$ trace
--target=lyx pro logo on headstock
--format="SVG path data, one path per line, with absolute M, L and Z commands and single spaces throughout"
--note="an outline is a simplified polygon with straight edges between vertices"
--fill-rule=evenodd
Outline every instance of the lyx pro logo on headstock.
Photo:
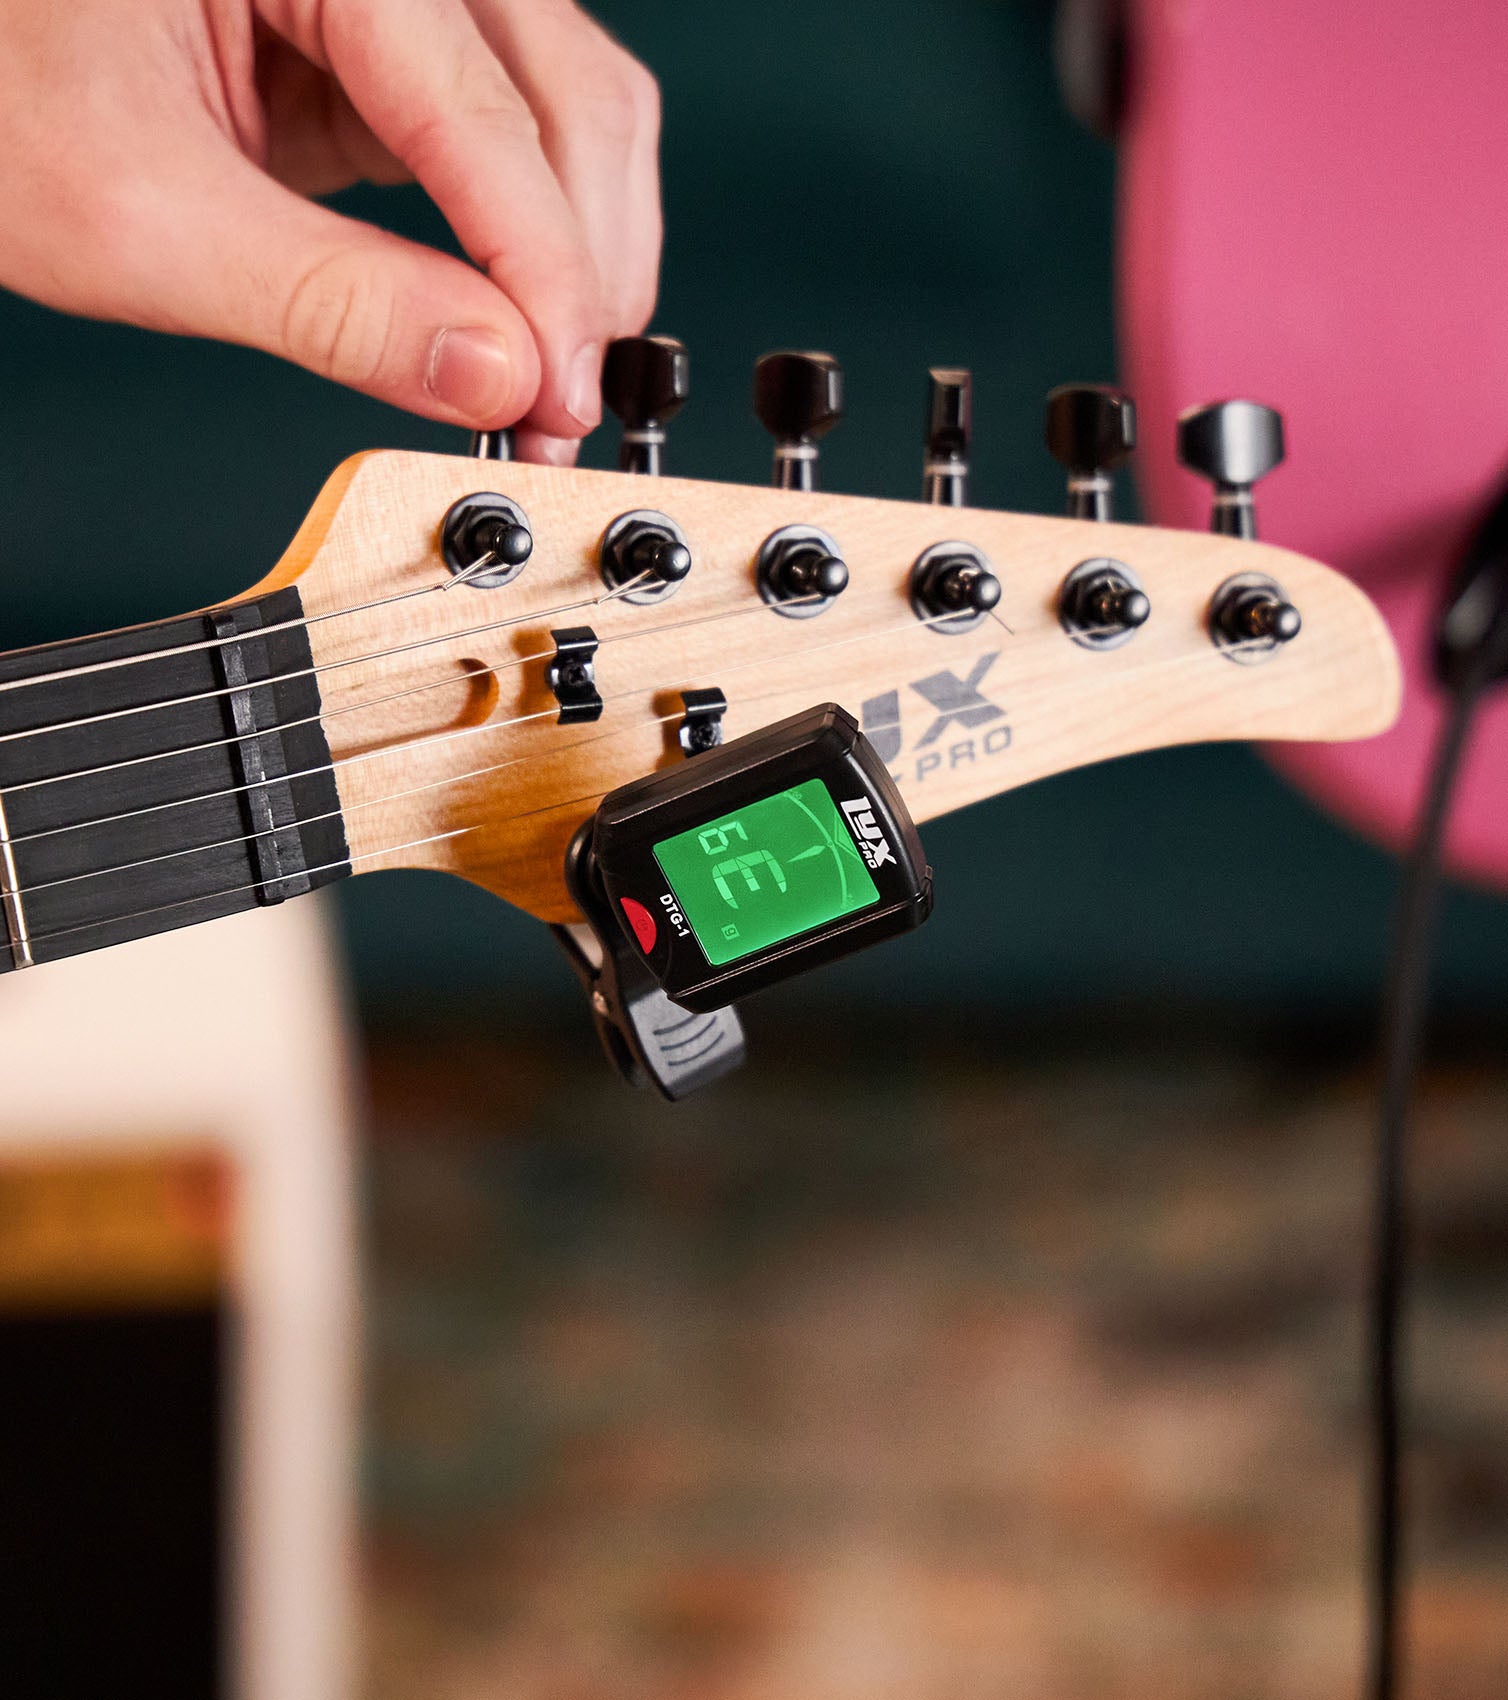
M 1013 737 L 1002 706 L 990 699 L 980 687 L 1001 653 L 997 650 L 979 656 L 964 677 L 944 668 L 912 682 L 905 688 L 921 699 L 931 711 L 921 735 L 907 748 L 899 688 L 865 700 L 860 711 L 863 730 L 898 782 L 924 783 L 929 775 L 1005 752 Z

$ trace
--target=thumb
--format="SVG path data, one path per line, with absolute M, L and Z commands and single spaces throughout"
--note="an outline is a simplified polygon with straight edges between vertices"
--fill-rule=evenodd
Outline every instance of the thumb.
M 137 279 L 160 327 L 254 346 L 398 407 L 446 422 L 484 428 L 510 424 L 529 411 L 540 387 L 540 361 L 531 327 L 506 294 L 466 263 L 321 207 L 288 191 L 239 155 L 231 154 L 210 190 L 163 206 L 163 241 L 133 242 L 137 264 L 152 275 Z

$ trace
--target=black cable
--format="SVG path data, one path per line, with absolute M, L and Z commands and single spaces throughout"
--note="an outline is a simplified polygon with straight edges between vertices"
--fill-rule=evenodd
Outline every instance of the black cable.
M 1400 889 L 1382 1021 L 1384 1078 L 1377 1131 L 1377 1164 L 1371 1297 L 1371 1391 L 1375 1441 L 1371 1589 L 1371 1638 L 1367 1694 L 1371 1700 L 1395 1700 L 1400 1670 L 1401 1466 L 1402 1299 L 1407 1267 L 1406 1139 L 1410 1102 L 1423 1047 L 1434 936 L 1442 880 L 1443 844 L 1451 803 L 1478 705 L 1496 674 L 1499 644 L 1488 644 L 1457 679 L 1431 764 L 1427 789 Z

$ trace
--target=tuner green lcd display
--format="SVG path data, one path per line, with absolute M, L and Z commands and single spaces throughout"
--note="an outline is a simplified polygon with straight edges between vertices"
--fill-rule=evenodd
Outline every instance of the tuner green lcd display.
M 814 777 L 654 844 L 653 853 L 708 962 L 716 967 L 732 962 L 876 904 L 881 896 L 855 845 L 853 834 L 823 780 Z

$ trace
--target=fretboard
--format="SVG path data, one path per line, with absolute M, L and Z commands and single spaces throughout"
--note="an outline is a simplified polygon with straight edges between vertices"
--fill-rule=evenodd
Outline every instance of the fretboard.
M 319 719 L 320 698 L 298 592 L 288 589 L 202 615 L 0 656 L 0 850 L 1 969 L 29 966 L 298 895 L 351 871 L 330 754 Z

